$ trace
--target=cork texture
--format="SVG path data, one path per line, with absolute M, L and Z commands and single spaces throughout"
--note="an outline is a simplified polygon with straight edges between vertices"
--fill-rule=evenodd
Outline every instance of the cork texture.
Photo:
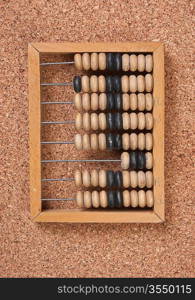
M 193 94 L 192 29 L 192 1 L 183 0 L 173 1 L 97 1 L 53 1 L 36 0 L 32 1 L 17 0 L 0 2 L 0 13 L 2 21 L 1 32 L 1 42 L 0 137 L 1 148 L 0 153 L 1 224 L 0 228 L 1 244 L 0 277 L 160 277 L 194 277 L 194 270 L 192 256 L 192 236 L 193 230 L 192 211 L 192 137 L 193 120 L 192 109 Z M 165 143 L 165 176 L 166 222 L 162 224 L 114 224 L 36 224 L 31 221 L 29 209 L 29 186 L 28 105 L 27 48 L 29 42 L 63 42 L 61 41 L 89 42 L 162 41 L 165 45 L 166 96 Z M 103 168 L 103 165 L 71 164 L 46 166 L 42 170 L 44 177 L 71 177 L 76 167 Z M 47 140 L 72 140 L 76 129 L 71 125 L 65 126 L 42 128 L 42 139 Z M 42 80 L 55 81 L 70 80 L 75 72 L 74 66 L 65 66 L 61 67 L 48 67 L 42 70 Z M 73 145 L 43 146 L 42 158 L 77 158 L 78 154 Z M 73 196 L 75 191 L 74 183 L 43 184 L 43 197 L 64 197 Z M 72 106 L 60 107 L 54 105 L 43 109 L 44 120 L 74 119 L 75 111 Z M 73 95 L 71 88 L 48 88 L 44 87 L 42 91 L 42 100 L 48 101 L 71 100 Z M 109 154 L 102 153 L 94 154 L 84 152 L 79 157 L 101 158 L 118 157 L 117 153 Z M 74 207 L 75 203 L 44 203 L 45 207 Z M 41 59 L 60 60 L 64 57 L 53 57 L 49 56 Z M 105 168 L 119 169 L 117 165 L 110 165 Z

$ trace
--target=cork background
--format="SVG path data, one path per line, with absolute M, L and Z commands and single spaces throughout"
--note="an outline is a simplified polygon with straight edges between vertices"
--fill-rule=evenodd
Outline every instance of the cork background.
M 192 206 L 193 185 L 192 160 L 193 117 L 192 113 L 193 89 L 193 64 L 192 60 L 193 46 L 192 38 L 193 32 L 192 16 L 193 12 L 192 1 L 182 0 L 121 1 L 101 0 L 64 1 L 44 0 L 7 0 L 0 3 L 1 34 L 0 108 L 0 184 L 1 198 L 0 213 L 1 217 L 0 236 L 1 241 L 0 254 L 0 277 L 165 277 L 194 277 L 192 254 L 193 213 Z M 165 43 L 166 97 L 165 152 L 165 170 L 166 222 L 162 224 L 116 224 L 112 225 L 98 224 L 36 224 L 31 221 L 29 211 L 29 171 L 28 120 L 27 47 L 29 42 L 60 42 L 62 41 L 105 41 L 160 41 Z M 69 125 L 64 132 L 62 127 L 54 128 L 48 132 L 44 129 L 42 134 L 46 138 L 71 139 L 75 131 Z M 44 157 L 61 157 L 71 153 L 72 157 L 76 157 L 74 146 L 52 148 L 43 149 Z M 44 100 L 62 100 L 71 99 L 72 91 L 67 89 L 50 90 L 49 95 L 44 88 L 43 93 Z M 58 120 L 72 118 L 73 107 L 67 107 L 44 113 L 47 118 Z M 66 190 L 73 194 L 74 184 L 66 186 L 59 184 L 56 195 L 53 186 L 43 187 L 44 196 L 66 196 Z M 70 79 L 75 70 L 72 66 L 65 76 L 68 67 L 59 68 L 55 71 L 50 67 L 53 82 L 59 78 Z M 67 165 L 59 170 L 53 166 L 53 170 L 45 171 L 57 176 L 71 176 L 72 165 Z

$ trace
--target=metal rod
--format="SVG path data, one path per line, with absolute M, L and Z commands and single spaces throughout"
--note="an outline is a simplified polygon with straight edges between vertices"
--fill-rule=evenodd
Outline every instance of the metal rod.
M 74 64 L 74 61 L 66 61 L 62 62 L 45 62 L 40 64 L 41 66 L 54 65 L 61 65 L 62 64 L 63 65 Z
M 42 141 L 41 144 L 74 144 L 74 142 L 72 141 Z
M 51 101 L 53 102 L 49 101 L 51 102 L 46 101 L 48 102 L 41 102 L 42 105 L 49 104 L 72 104 L 75 102 L 71 101 L 61 102 Z
M 71 86 L 74 84 L 71 82 L 65 82 L 63 83 L 42 83 L 39 85 L 44 86 Z
M 55 125 L 60 124 L 73 124 L 76 122 L 72 120 L 68 120 L 66 121 L 44 121 L 40 123 L 44 125 L 53 124 L 57 124 Z
M 41 201 L 76 201 L 76 199 L 74 198 L 42 198 Z
M 41 163 L 49 163 L 56 162 L 54 163 L 63 162 L 61 163 L 66 162 L 121 162 L 121 160 L 119 159 L 96 159 L 92 160 L 94 159 L 90 160 L 86 159 L 85 160 L 81 160 L 77 159 L 79 160 L 41 160 Z
M 74 178 L 55 178 L 57 179 L 53 178 L 44 178 L 40 180 L 43 182 L 49 182 L 58 181 L 56 182 L 63 181 L 74 181 Z

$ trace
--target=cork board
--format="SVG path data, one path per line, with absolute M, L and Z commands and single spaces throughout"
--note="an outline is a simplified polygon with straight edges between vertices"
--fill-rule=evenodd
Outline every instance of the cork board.
M 157 6 L 155 1 L 119 1 L 92 1 L 62 1 L 34 1 L 30 3 L 23 1 L 6 2 L 1 4 L 1 16 L 4 22 L 1 28 L 1 51 L 2 55 L 1 66 L 1 146 L 1 210 L 1 258 L 0 275 L 4 277 L 58 277 L 98 277 L 102 276 L 113 277 L 120 276 L 189 277 L 194 275 L 192 257 L 192 134 L 193 123 L 191 102 L 193 98 L 192 81 L 192 1 L 178 1 L 176 5 L 169 1 L 163 1 Z M 118 225 L 90 224 L 35 224 L 31 222 L 29 210 L 29 169 L 27 75 L 27 43 L 32 42 L 88 41 L 92 42 L 127 41 L 160 41 L 165 43 L 166 98 L 165 105 L 166 118 L 165 123 L 165 186 L 166 208 L 166 224 L 122 224 Z M 71 130 L 66 131 L 71 134 Z

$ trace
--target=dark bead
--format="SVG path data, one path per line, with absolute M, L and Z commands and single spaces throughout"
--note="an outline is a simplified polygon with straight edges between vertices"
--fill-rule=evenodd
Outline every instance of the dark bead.
M 113 85 L 112 76 L 106 76 L 106 90 L 108 93 L 113 92 Z
M 106 69 L 109 71 L 114 71 L 115 67 L 114 65 L 115 61 L 114 58 L 114 54 L 112 53 L 107 53 L 106 58 Z
M 115 147 L 115 138 L 113 134 L 109 133 L 107 134 L 106 135 L 106 148 L 110 150 L 113 150 Z
M 131 151 L 130 154 L 130 169 L 133 170 L 137 169 L 137 152 L 135 151 Z
M 114 187 L 115 183 L 115 180 L 114 171 L 109 170 L 106 172 L 107 180 L 107 186 L 110 187 Z
M 112 79 L 113 83 L 113 87 L 114 91 L 119 92 L 121 91 L 121 78 L 118 76 L 113 76 Z
M 140 170 L 145 169 L 146 165 L 146 160 L 145 153 L 141 151 L 138 151 L 137 154 L 137 168 Z
M 116 191 L 115 194 L 115 207 L 117 208 L 121 208 L 123 203 L 123 200 L 121 191 Z
M 110 130 L 114 130 L 115 129 L 114 118 L 114 114 L 110 113 L 108 113 L 106 114 L 107 122 L 107 128 Z
M 114 191 L 108 191 L 107 194 L 108 200 L 108 204 L 109 208 L 114 208 L 115 204 L 114 201 L 115 203 L 114 199 L 115 201 L 115 195 Z
M 79 76 L 74 76 L 73 81 L 73 85 L 74 91 L 78 93 L 81 92 L 81 77 Z
M 115 113 L 114 117 L 115 127 L 116 130 L 121 130 L 122 128 L 122 114 L 120 113 Z
M 121 71 L 122 69 L 122 57 L 121 53 L 115 53 L 115 71 Z
M 122 188 L 123 187 L 122 172 L 120 171 L 116 171 L 115 174 L 115 186 L 119 188 Z
M 114 102 L 115 98 L 114 100 L 114 95 L 110 93 L 108 93 L 107 96 L 107 110 L 114 110 L 115 108 L 115 100 Z
M 114 95 L 115 109 L 118 111 L 122 110 L 122 95 L 119 93 L 117 93 L 115 94 Z
M 115 137 L 115 147 L 114 148 L 118 150 L 122 149 L 122 138 L 120 134 L 116 134 Z

